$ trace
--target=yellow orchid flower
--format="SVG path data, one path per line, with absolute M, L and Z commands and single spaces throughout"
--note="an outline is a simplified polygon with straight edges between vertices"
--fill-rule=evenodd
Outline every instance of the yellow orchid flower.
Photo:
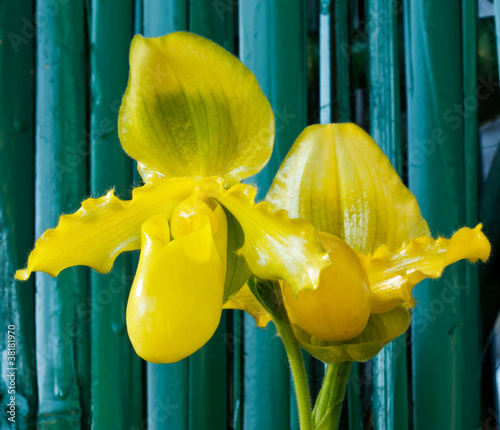
M 85 200 L 77 213 L 62 216 L 56 228 L 45 232 L 37 241 L 26 268 L 15 273 L 17 279 L 26 280 L 33 271 L 42 271 L 54 276 L 69 266 L 87 265 L 104 274 L 110 270 L 117 255 L 125 251 L 141 249 L 140 260 L 127 305 L 127 325 L 131 341 L 138 355 L 152 362 L 174 362 L 192 354 L 209 340 L 218 326 L 224 302 L 236 293 L 245 282 L 251 271 L 261 278 L 285 279 L 295 292 L 317 287 L 322 269 L 330 264 L 328 255 L 322 247 L 317 231 L 305 221 L 289 219 L 285 211 L 272 212 L 269 203 L 254 204 L 255 188 L 238 182 L 258 172 L 270 158 L 274 136 L 274 120 L 271 108 L 252 73 L 233 55 L 206 39 L 189 33 L 180 32 L 157 38 L 133 37 L 130 53 L 130 77 L 119 114 L 119 135 L 124 150 L 138 162 L 138 167 L 145 184 L 135 189 L 131 200 L 119 200 L 111 191 L 101 198 Z
M 410 290 L 424 278 L 438 278 L 446 266 L 462 259 L 486 261 L 490 253 L 490 245 L 479 225 L 475 229 L 463 228 L 456 232 L 451 239 L 432 239 L 426 222 L 422 216 L 415 197 L 404 185 L 386 157 L 369 135 L 354 124 L 311 125 L 299 136 L 280 168 L 266 198 L 274 209 L 285 209 L 292 218 L 301 218 L 311 222 L 320 232 L 323 245 L 330 255 L 333 264 L 322 271 L 318 289 L 296 292 L 286 281 L 281 283 L 284 302 L 298 340 L 307 351 L 326 362 L 363 361 L 373 357 L 387 343 L 405 331 L 410 323 L 409 309 L 414 305 Z M 268 319 L 262 308 L 248 302 L 251 297 L 244 297 L 244 306 L 238 300 L 246 293 L 243 289 L 226 305 L 242 308 L 258 316 L 261 324 L 267 323 Z

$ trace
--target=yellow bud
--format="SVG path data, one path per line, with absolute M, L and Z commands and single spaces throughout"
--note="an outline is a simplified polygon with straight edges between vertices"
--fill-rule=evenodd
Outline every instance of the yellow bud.
M 365 329 L 371 310 L 372 302 L 368 277 L 355 252 L 342 239 L 327 233 L 319 233 L 324 248 L 328 251 L 332 264 L 321 271 L 319 287 L 315 290 L 303 290 L 294 298 L 292 290 L 286 282 L 282 287 L 285 305 L 292 320 L 310 334 L 320 339 L 330 341 L 338 341 L 351 339 L 359 335 Z

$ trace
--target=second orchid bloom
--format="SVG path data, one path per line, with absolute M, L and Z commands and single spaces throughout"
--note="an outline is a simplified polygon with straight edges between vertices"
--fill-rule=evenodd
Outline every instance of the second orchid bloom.
M 175 33 L 150 40 L 137 35 L 131 45 L 129 82 L 119 115 L 119 133 L 123 149 L 136 160 L 145 185 L 134 190 L 132 200 L 119 200 L 112 191 L 103 197 L 85 200 L 77 213 L 62 216 L 57 227 L 42 234 L 29 258 L 27 268 L 16 272 L 17 279 L 27 279 L 33 271 L 42 271 L 56 277 L 61 270 L 74 265 L 85 265 L 107 273 L 119 253 L 140 248 L 140 260 L 127 307 L 127 328 L 134 348 L 141 357 L 152 362 L 173 362 L 185 358 L 206 344 L 217 328 L 223 307 L 243 308 L 258 316 L 262 326 L 270 318 L 244 284 L 251 275 L 280 282 L 286 308 L 302 346 L 324 361 L 366 360 L 408 327 L 408 308 L 412 306 L 411 288 L 424 277 L 438 277 L 445 266 L 463 258 L 486 260 L 491 249 L 479 226 L 474 229 L 462 229 L 449 240 L 433 240 L 415 200 L 372 139 L 357 126 L 350 124 L 311 126 L 302 133 L 285 160 L 267 196 L 267 202 L 255 204 L 256 188 L 238 182 L 258 172 L 270 159 L 274 135 L 273 111 L 251 72 L 235 57 L 207 39 L 188 33 Z

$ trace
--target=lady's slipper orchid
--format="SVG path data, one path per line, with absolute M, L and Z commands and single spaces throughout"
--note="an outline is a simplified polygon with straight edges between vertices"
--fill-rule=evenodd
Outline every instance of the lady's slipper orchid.
M 286 280 L 294 292 L 317 287 L 322 269 L 331 263 L 316 231 L 308 222 L 290 219 L 284 210 L 272 212 L 269 203 L 254 204 L 255 188 L 237 182 L 256 173 L 265 165 L 271 155 L 274 136 L 274 120 L 271 108 L 252 73 L 235 57 L 217 45 L 197 35 L 181 32 L 150 40 L 137 35 L 131 44 L 129 81 L 119 114 L 119 135 L 124 150 L 136 160 L 145 185 L 134 190 L 132 200 L 120 201 L 112 191 L 100 198 L 86 200 L 76 213 L 62 216 L 57 227 L 43 233 L 29 257 L 27 268 L 16 273 L 16 279 L 26 280 L 33 271 L 42 271 L 54 276 L 69 266 L 86 265 L 104 273 L 110 270 L 117 255 L 125 251 L 141 249 L 139 264 L 127 307 L 127 325 L 132 344 L 140 356 L 152 362 L 173 362 L 188 356 L 207 342 L 217 328 L 224 303 L 241 288 L 251 271 L 261 278 Z M 239 252 L 237 233 L 240 228 L 244 235 L 244 243 Z
M 298 138 L 282 165 L 266 198 L 274 208 L 286 209 L 291 217 L 299 217 L 309 221 L 320 231 L 323 244 L 330 254 L 333 263 L 322 272 L 319 288 L 295 293 L 285 280 L 282 284 L 284 302 L 301 345 L 312 354 L 326 362 L 363 361 L 373 357 L 387 343 L 405 331 L 410 323 L 409 310 L 414 304 L 410 290 L 424 278 L 438 278 L 446 266 L 462 259 L 486 261 L 490 252 L 490 245 L 479 225 L 475 229 L 463 228 L 456 232 L 451 239 L 432 239 L 426 222 L 423 218 L 415 198 L 404 185 L 386 157 L 373 140 L 360 128 L 353 124 L 328 124 L 308 127 Z M 257 314 L 261 323 L 267 322 L 265 315 L 255 304 L 244 303 L 243 308 Z M 228 305 L 238 306 L 238 296 L 246 291 L 241 290 Z

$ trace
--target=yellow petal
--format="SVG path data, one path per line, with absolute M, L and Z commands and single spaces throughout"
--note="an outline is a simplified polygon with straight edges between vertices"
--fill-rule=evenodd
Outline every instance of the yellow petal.
M 270 158 L 274 136 L 274 120 L 272 111 L 253 74 L 234 56 L 213 42 L 194 34 L 179 32 L 160 37 L 148 39 L 138 35 L 133 38 L 130 53 L 130 77 L 119 115 L 119 133 L 123 147 L 128 154 L 140 163 L 140 171 L 146 181 L 156 176 L 175 177 L 220 176 L 225 178 L 227 183 L 233 183 L 257 173 Z
M 417 283 L 426 278 L 436 278 L 440 277 L 445 267 L 462 259 L 467 259 L 474 263 L 479 259 L 486 261 L 490 253 L 491 248 L 487 239 L 481 231 L 482 226 L 478 225 L 475 229 L 463 228 L 459 230 L 449 239 L 440 238 L 436 240 L 426 237 L 422 237 L 408 241 L 401 248 L 397 249 L 386 246 L 382 246 L 371 256 L 358 255 L 367 272 L 371 287 L 373 304 L 372 313 L 379 313 L 387 312 L 399 303 L 403 302 L 410 307 L 414 305 L 414 300 L 411 296 L 411 290 Z
M 256 191 L 252 186 L 244 184 L 238 184 L 227 190 L 216 188 L 216 183 L 206 184 L 214 189 L 205 191 L 211 193 L 225 208 L 231 212 L 241 225 L 245 236 L 245 242 L 239 253 L 244 255 L 250 268 L 254 274 L 262 278 L 274 280 L 283 279 L 287 281 L 295 294 L 304 289 L 314 289 L 318 287 L 321 270 L 330 264 L 328 253 L 323 249 L 317 232 L 309 223 L 298 219 L 290 219 L 286 211 L 280 210 L 272 213 L 269 203 L 263 202 L 258 204 L 254 203 Z
M 255 318 L 257 327 L 265 327 L 271 319 L 271 315 L 267 312 L 253 294 L 246 283 L 234 296 L 223 305 L 223 309 L 236 309 L 246 311 Z
M 295 299 L 292 290 L 286 282 L 282 284 L 284 302 L 289 315 L 294 322 L 310 334 L 320 339 L 330 341 L 338 341 L 351 339 L 361 334 L 366 327 L 372 306 L 368 277 L 355 252 L 343 241 L 338 237 L 325 233 L 320 233 L 323 246 L 327 249 L 333 263 L 322 271 L 319 285 L 317 289 L 312 291 L 300 291 Z
M 296 141 L 281 167 L 266 198 L 276 208 L 286 209 L 291 217 L 299 217 L 309 221 L 319 230 L 333 234 L 345 240 L 354 250 L 365 253 L 372 252 L 383 244 L 399 246 L 405 241 L 413 237 L 428 236 L 429 232 L 427 224 L 421 215 L 416 199 L 401 181 L 387 158 L 368 134 L 354 124 L 329 124 L 311 126 L 305 129 Z
M 155 182 L 134 190 L 132 200 L 124 201 L 118 199 L 112 191 L 97 199 L 87 199 L 75 214 L 61 216 L 57 228 L 46 230 L 37 241 L 34 249 L 29 257 L 27 269 L 16 271 L 16 279 L 27 280 L 32 271 L 42 271 L 54 276 L 67 267 L 78 265 L 86 265 L 102 273 L 109 272 L 117 255 L 122 252 L 141 248 L 141 227 L 145 220 L 158 212 L 169 217 L 176 205 L 190 195 L 196 184 L 191 179 L 168 179 Z
M 158 363 L 169 363 L 178 361 L 192 354 L 200 348 L 211 338 L 219 323 L 222 310 L 225 271 L 213 239 L 210 220 L 206 217 L 203 223 L 196 221 L 193 231 L 170 242 L 170 233 L 167 219 L 162 215 L 156 215 L 144 223 L 142 230 L 142 249 L 137 272 L 128 301 L 126 316 L 129 336 L 136 352 L 147 361 Z

